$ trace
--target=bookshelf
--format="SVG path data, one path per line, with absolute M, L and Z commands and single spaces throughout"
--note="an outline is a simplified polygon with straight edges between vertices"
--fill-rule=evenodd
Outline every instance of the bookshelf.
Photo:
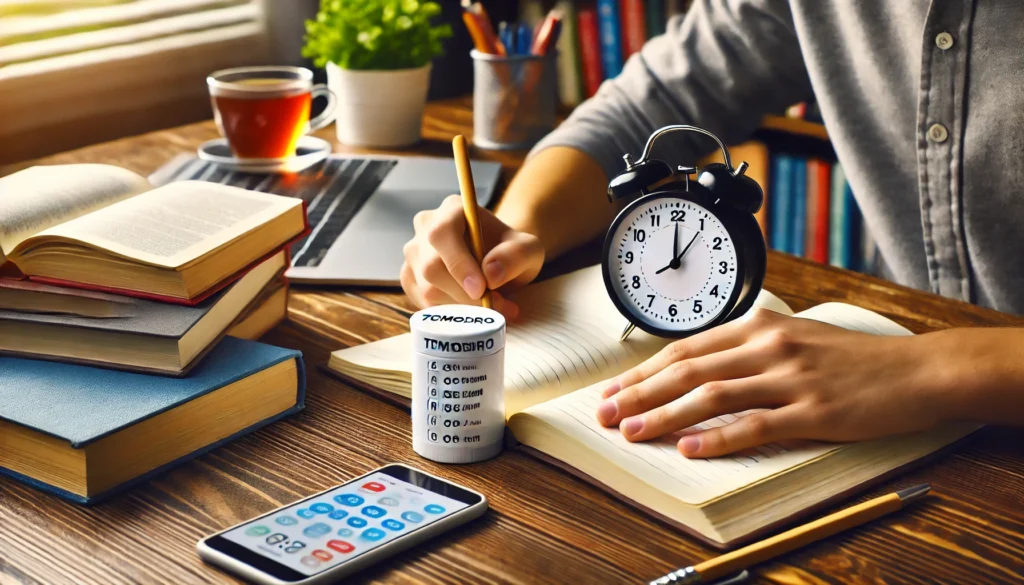
M 828 141 L 829 139 L 827 132 L 824 125 L 802 119 L 775 115 L 769 115 L 762 119 L 761 130 L 772 130 L 784 132 L 798 136 L 803 136 Z

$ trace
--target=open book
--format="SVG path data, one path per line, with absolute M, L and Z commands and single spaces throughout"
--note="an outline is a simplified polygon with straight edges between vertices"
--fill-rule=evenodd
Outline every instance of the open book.
M 952 425 L 921 433 L 852 444 L 800 442 L 770 445 L 728 457 L 689 461 L 676 451 L 677 436 L 644 443 L 628 443 L 616 429 L 603 428 L 594 416 L 606 381 L 656 353 L 670 341 L 636 331 L 624 342 L 618 342 L 624 322 L 605 292 L 599 267 L 592 267 L 528 287 L 517 299 L 524 311 L 521 320 L 510 325 L 507 332 L 505 390 L 508 425 L 517 440 L 551 462 L 593 482 L 621 498 L 719 547 L 730 547 L 752 539 L 852 491 L 863 488 L 969 434 L 976 425 Z M 407 399 L 410 393 L 412 350 L 409 334 L 333 352 L 328 366 L 340 375 Z M 878 335 L 910 335 L 909 331 L 881 315 L 851 305 L 829 302 L 795 315 Z M 754 306 L 793 315 L 786 303 L 764 290 Z M 737 413 L 706 421 L 701 427 L 722 425 L 748 413 Z
M 237 278 L 252 266 L 301 234 L 307 227 L 302 201 L 205 182 L 181 182 L 154 189 L 144 178 L 129 171 L 109 165 L 84 164 L 33 167 L 0 179 L 0 261 L 13 263 L 22 274 L 40 282 L 153 298 L 192 305 Z

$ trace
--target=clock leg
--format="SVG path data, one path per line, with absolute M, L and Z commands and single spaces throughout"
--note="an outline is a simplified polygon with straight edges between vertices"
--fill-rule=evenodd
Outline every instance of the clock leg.
M 625 341 L 635 328 L 635 324 L 629 322 L 624 329 L 620 337 L 620 342 Z

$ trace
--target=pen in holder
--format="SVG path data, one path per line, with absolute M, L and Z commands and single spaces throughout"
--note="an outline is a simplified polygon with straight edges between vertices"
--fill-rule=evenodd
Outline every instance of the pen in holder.
M 529 148 L 554 128 L 557 95 L 555 70 L 556 56 L 554 50 L 546 55 L 499 56 L 472 50 L 471 54 L 474 64 L 474 134 L 473 141 L 479 148 L 504 150 Z

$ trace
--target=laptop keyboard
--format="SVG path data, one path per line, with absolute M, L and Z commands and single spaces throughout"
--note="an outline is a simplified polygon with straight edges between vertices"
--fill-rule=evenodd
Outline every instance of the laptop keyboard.
M 202 180 L 285 196 L 300 198 L 306 201 L 310 233 L 291 247 L 292 265 L 316 267 L 322 261 L 328 250 L 345 228 L 398 162 L 394 159 L 361 159 L 332 157 L 299 173 L 270 175 L 230 171 L 211 163 L 197 159 L 181 166 L 168 181 Z

